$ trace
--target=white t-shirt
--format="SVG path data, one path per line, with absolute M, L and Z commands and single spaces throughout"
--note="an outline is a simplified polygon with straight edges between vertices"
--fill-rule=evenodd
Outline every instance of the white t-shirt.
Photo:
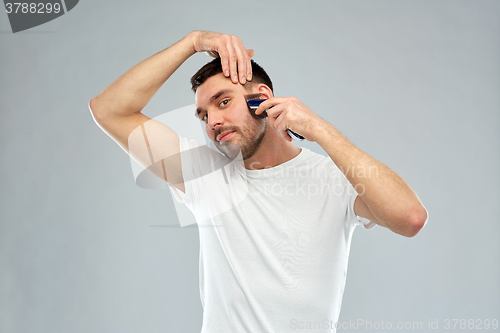
M 185 193 L 171 187 L 172 192 L 178 201 L 186 204 L 195 216 L 199 227 L 200 247 L 200 285 L 201 301 L 204 309 L 202 333 L 251 332 L 259 333 L 278 332 L 310 332 L 314 324 L 314 332 L 335 332 L 334 324 L 338 319 L 345 282 L 351 238 L 356 225 L 363 225 L 368 229 L 374 227 L 374 223 L 356 216 L 353 207 L 357 194 L 353 187 L 331 159 L 303 148 L 298 156 L 276 167 L 259 170 L 247 170 L 236 160 L 210 173 L 203 171 L 211 161 L 201 161 L 197 155 L 196 142 L 181 138 L 180 143 L 183 175 L 185 180 Z

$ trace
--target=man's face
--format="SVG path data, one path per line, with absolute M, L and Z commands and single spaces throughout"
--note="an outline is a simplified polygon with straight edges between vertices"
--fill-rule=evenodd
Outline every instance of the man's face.
M 260 146 L 266 130 L 266 121 L 263 119 L 256 119 L 251 115 L 246 102 L 245 95 L 252 94 L 252 91 L 240 84 L 233 84 L 230 79 L 220 73 L 211 77 L 198 87 L 196 94 L 196 99 L 197 115 L 201 120 L 205 122 L 207 135 L 215 144 L 220 151 L 230 158 L 235 158 L 239 152 L 237 148 L 241 149 L 243 159 L 247 159 L 253 156 Z

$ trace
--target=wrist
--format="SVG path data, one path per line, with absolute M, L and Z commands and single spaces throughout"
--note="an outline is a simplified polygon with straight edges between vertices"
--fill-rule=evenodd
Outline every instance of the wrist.
M 322 119 L 321 118 L 320 122 L 316 122 L 314 130 L 314 136 L 312 141 L 313 141 L 321 145 L 321 142 L 327 141 L 331 141 L 333 134 L 334 136 L 335 129 L 331 124 L 326 121 Z
M 186 41 L 190 48 L 190 51 L 192 51 L 192 55 L 198 52 L 197 49 L 198 48 L 197 44 L 198 38 L 199 40 L 200 31 L 191 31 L 182 39 L 185 41 Z
M 324 120 L 323 121 L 320 126 L 317 127 L 315 134 L 314 141 L 321 146 L 328 145 L 333 143 L 350 142 L 344 135 L 331 124 Z

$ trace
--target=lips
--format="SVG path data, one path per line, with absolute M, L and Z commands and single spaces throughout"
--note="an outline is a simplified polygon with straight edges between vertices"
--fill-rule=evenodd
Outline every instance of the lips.
M 232 136 L 235 131 L 225 131 L 217 136 L 217 140 L 218 142 L 222 142 L 226 141 Z

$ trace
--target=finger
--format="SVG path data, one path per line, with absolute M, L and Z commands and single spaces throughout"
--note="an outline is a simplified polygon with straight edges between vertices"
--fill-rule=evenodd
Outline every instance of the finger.
M 256 52 L 252 49 L 247 49 L 246 51 L 249 57 L 253 57 L 255 53 Z
M 255 113 L 258 115 L 259 114 L 279 104 L 283 103 L 286 99 L 287 98 L 279 97 L 273 97 L 266 100 L 260 104 Z
M 277 129 L 282 125 L 285 120 L 286 114 L 287 111 L 283 108 L 279 106 L 275 106 L 277 107 L 274 107 L 270 113 L 270 115 L 268 112 L 268 117 L 271 117 L 271 119 L 274 119 L 274 127 Z
M 233 42 L 235 47 L 235 51 L 237 56 L 237 62 L 239 81 L 242 85 L 246 83 L 247 71 L 247 65 L 249 61 L 248 57 L 243 46 L 243 44 L 237 37 L 233 36 Z
M 252 79 L 252 69 L 251 60 L 250 58 L 254 55 L 254 51 L 252 50 L 246 50 L 247 56 L 248 54 L 247 61 L 247 70 L 246 75 L 247 81 L 251 81 Z M 252 52 L 249 52 L 250 51 Z
M 218 53 L 221 59 L 221 63 L 223 74 L 227 77 L 229 77 L 230 73 L 229 62 L 229 53 L 225 47 L 219 50 Z
M 228 49 L 229 61 L 229 74 L 232 82 L 234 83 L 238 83 L 237 62 L 237 55 L 235 50 L 231 41 L 231 37 L 230 36 L 226 43 L 227 51 Z
M 267 117 L 273 122 L 270 124 L 276 128 L 281 125 L 282 121 L 284 121 L 284 117 L 286 116 L 286 111 L 287 113 L 286 107 L 282 104 L 280 104 L 275 106 L 268 109 L 267 110 Z
M 286 111 L 284 112 L 280 112 L 280 113 L 277 117 L 274 122 L 274 126 L 275 128 L 285 140 L 289 141 L 293 141 L 287 130 L 288 129 L 286 121 Z

